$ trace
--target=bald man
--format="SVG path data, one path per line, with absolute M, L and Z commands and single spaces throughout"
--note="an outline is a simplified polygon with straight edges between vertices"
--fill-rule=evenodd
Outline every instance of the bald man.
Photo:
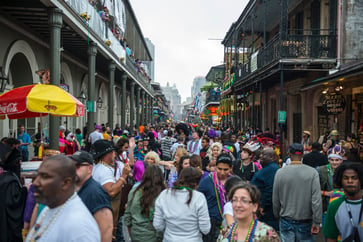
M 35 224 L 28 235 L 26 241 L 35 241 L 39 242 L 46 241 L 93 241 L 97 242 L 101 240 L 98 226 L 95 220 L 75 191 L 76 169 L 74 162 L 69 158 L 63 155 L 57 155 L 49 158 L 42 163 L 37 171 L 37 175 L 33 183 L 34 187 L 34 195 L 37 202 L 46 205 L 38 217 Z
M 256 173 L 251 181 L 252 184 L 256 185 L 259 189 L 261 193 L 261 202 L 260 211 L 262 215 L 260 220 L 273 227 L 278 232 L 278 222 L 273 213 L 272 199 L 272 195 L 274 180 L 275 175 L 279 167 L 276 162 L 277 158 L 274 150 L 270 148 L 265 148 L 262 152 L 260 162 L 262 166 L 262 169 Z

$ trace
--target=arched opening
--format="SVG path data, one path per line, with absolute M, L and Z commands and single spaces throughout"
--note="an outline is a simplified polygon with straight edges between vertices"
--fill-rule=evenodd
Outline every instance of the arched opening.
M 6 90 L 10 90 L 15 87 L 33 84 L 38 82 L 39 78 L 36 72 L 39 68 L 35 55 L 31 47 L 26 41 L 22 40 L 17 40 L 10 45 L 7 50 L 2 63 L 5 72 L 9 77 L 9 82 L 7 86 Z M 23 124 L 27 132 L 32 136 L 36 131 L 36 119 L 32 118 L 32 119 L 15 120 L 11 120 L 7 119 L 0 122 L 0 133 L 1 137 L 9 136 L 16 137 L 17 129 L 18 125 Z M 29 158 L 33 157 L 33 150 L 31 145 L 27 147 L 29 147 Z
M 101 98 L 102 102 L 102 107 L 97 107 L 97 117 L 98 117 L 96 122 L 102 124 L 106 124 L 107 122 L 108 117 L 107 113 L 108 107 L 108 97 L 104 82 L 103 84 L 101 82 L 99 90 L 98 95 L 96 98 L 96 99 Z
M 24 54 L 19 52 L 14 55 L 10 62 L 9 67 L 9 75 L 10 81 L 13 85 L 14 88 L 33 84 L 33 77 L 31 67 L 29 62 L 27 58 Z M 37 131 L 38 128 L 36 124 L 36 118 L 29 118 L 27 119 L 9 120 L 9 135 L 11 136 L 17 134 L 18 132 L 17 128 L 21 125 L 24 125 L 26 131 L 30 136 L 32 140 Z M 34 153 L 32 145 L 28 145 L 29 155 L 29 159 L 33 158 Z

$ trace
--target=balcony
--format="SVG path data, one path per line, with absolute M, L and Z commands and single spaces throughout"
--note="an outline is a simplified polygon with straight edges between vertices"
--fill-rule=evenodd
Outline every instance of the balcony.
M 248 60 L 238 65 L 236 75 L 239 79 L 243 78 L 257 70 L 266 67 L 271 64 L 276 63 L 282 59 L 289 59 L 293 62 L 298 62 L 304 60 L 318 60 L 322 62 L 334 59 L 336 59 L 336 35 L 329 34 L 323 35 L 310 34 L 317 31 L 317 30 L 301 30 L 301 32 L 309 32 L 311 33 L 306 35 L 302 34 L 292 34 L 288 35 L 286 40 L 282 40 L 278 34 L 267 43 L 265 48 L 260 49 L 251 54 Z M 320 33 L 325 32 L 330 32 L 327 30 L 318 30 Z M 299 30 L 293 30 L 292 32 L 299 32 Z
M 210 105 L 211 104 L 219 104 L 220 100 L 220 92 L 216 92 L 217 91 L 213 90 L 214 92 L 210 91 L 207 93 L 206 100 L 206 106 Z
M 127 55 L 125 50 L 120 41 L 114 34 L 111 30 L 108 22 L 103 20 L 95 7 L 90 4 L 88 0 L 65 0 L 65 3 L 79 16 L 79 20 L 85 24 L 89 30 L 89 34 L 93 34 L 102 44 L 108 46 L 109 50 L 120 63 L 141 83 L 144 88 L 150 91 L 151 89 L 149 82 L 148 73 L 146 73 L 144 69 L 137 65 L 134 60 Z M 121 26 L 122 24 L 122 20 L 118 20 L 121 18 L 117 12 L 110 8 L 110 13 L 114 12 L 116 16 L 112 16 L 115 20 L 115 24 L 118 25 L 119 29 L 123 30 L 125 26 Z M 120 9 L 124 7 L 120 0 L 115 7 L 116 9 Z M 91 18 L 87 21 L 81 17 L 81 14 L 86 14 Z

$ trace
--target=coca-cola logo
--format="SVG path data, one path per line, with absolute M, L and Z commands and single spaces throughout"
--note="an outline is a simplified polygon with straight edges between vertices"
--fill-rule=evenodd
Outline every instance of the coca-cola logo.
M 83 115 L 83 107 L 79 106 L 78 108 L 77 106 L 77 116 L 79 116 Z
M 18 112 L 17 105 L 17 103 L 10 103 L 7 105 L 5 105 L 1 106 L 0 104 L 0 113 L 5 114 L 15 113 Z

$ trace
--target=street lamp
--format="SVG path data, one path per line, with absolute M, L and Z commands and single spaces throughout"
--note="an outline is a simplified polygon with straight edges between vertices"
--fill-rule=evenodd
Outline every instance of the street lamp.
M 3 93 L 5 90 L 7 83 L 9 79 L 5 73 L 5 72 L 1 66 L 0 69 L 0 93 Z
M 83 103 L 86 101 L 86 96 L 84 92 L 82 90 L 80 94 L 77 98 L 78 99 Z
M 101 110 L 103 103 L 103 101 L 101 97 L 100 96 L 96 102 L 97 106 L 97 108 L 100 108 Z

